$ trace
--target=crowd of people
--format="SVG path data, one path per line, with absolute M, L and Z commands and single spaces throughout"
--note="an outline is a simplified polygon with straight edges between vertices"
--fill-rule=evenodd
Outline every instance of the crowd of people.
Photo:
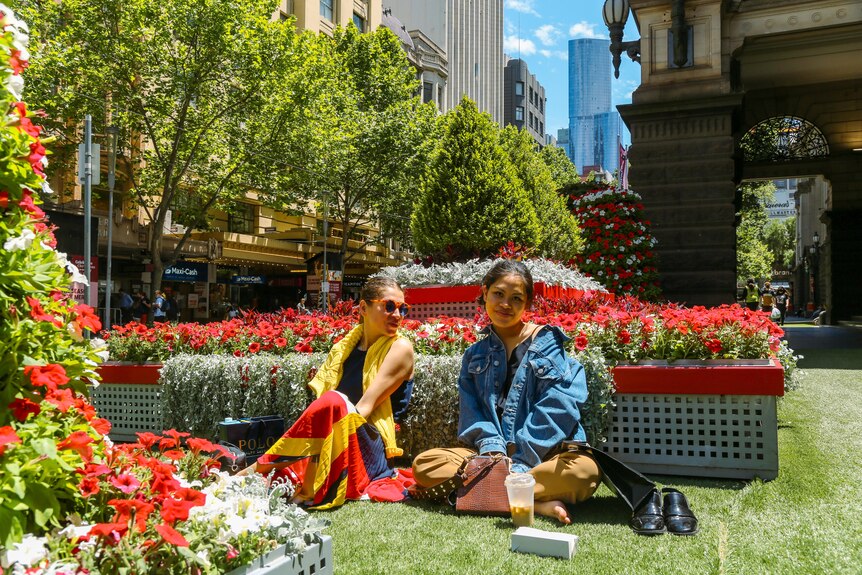
M 788 309 L 792 309 L 791 305 L 790 296 L 785 287 L 781 286 L 774 290 L 770 282 L 766 281 L 761 288 L 757 284 L 753 278 L 748 278 L 745 288 L 745 304 L 750 310 L 755 311 L 759 310 L 770 314 L 773 320 L 780 325 L 784 325 Z

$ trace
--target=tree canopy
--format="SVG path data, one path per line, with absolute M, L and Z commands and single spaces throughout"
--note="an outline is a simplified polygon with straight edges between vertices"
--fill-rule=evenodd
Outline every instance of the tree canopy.
M 419 198 L 412 217 L 412 229 L 416 247 L 421 253 L 449 260 L 489 255 L 509 241 L 528 246 L 538 246 L 541 236 L 541 227 L 529 193 L 525 188 L 507 152 L 500 143 L 499 129 L 488 114 L 480 112 L 474 102 L 464 97 L 457 107 L 441 118 L 442 131 L 431 163 L 423 179 Z
M 271 21 L 273 6 L 269 0 L 65 0 L 61 2 L 23 2 L 23 11 L 34 32 L 34 59 L 27 96 L 46 111 L 45 126 L 65 144 L 74 145 L 80 140 L 80 123 L 86 113 L 94 117 L 94 133 L 102 133 L 109 123 L 121 128 L 120 174 L 139 208 L 146 211 L 151 221 L 148 246 L 153 263 L 154 289 L 160 285 L 163 260 L 175 260 L 192 229 L 207 229 L 207 212 L 221 202 L 245 195 L 250 175 L 260 170 L 262 157 L 276 154 L 272 146 L 290 126 L 291 113 L 303 99 L 313 95 L 316 82 L 303 75 L 303 62 L 309 38 L 297 35 L 292 22 Z M 173 220 L 189 228 L 171 253 L 162 252 L 164 227 L 170 208 L 174 207 Z
M 768 223 L 768 214 L 766 210 L 766 203 L 774 197 L 775 186 L 770 181 L 749 181 L 742 183 L 738 191 L 738 200 L 739 210 L 737 214 L 739 219 L 736 231 L 737 245 L 737 281 L 743 282 L 750 277 L 757 279 L 771 279 L 772 273 L 773 255 L 766 242 L 766 227 Z
M 541 157 L 550 170 L 552 178 L 557 188 L 560 189 L 567 185 L 573 184 L 578 182 L 579 178 L 576 166 L 571 161 L 565 153 L 564 149 L 558 146 L 544 146 L 540 152 Z

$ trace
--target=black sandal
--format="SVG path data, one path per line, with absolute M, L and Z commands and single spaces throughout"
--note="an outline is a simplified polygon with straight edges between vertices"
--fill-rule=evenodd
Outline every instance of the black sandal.
M 633 512 L 630 522 L 630 527 L 636 534 L 649 536 L 663 534 L 667 532 L 664 516 L 662 512 L 662 501 L 661 496 L 657 490 L 654 490 L 644 501 L 638 509 Z
M 696 517 L 690 508 L 686 496 L 677 489 L 669 488 L 663 488 L 664 498 L 663 510 L 664 520 L 668 532 L 675 535 L 689 536 L 697 534 L 699 530 L 698 521 Z

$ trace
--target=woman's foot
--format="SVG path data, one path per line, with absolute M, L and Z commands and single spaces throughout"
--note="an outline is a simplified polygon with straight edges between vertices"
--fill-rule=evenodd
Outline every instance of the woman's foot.
M 534 504 L 534 510 L 536 514 L 556 519 L 564 524 L 571 524 L 571 520 L 568 514 L 567 508 L 563 502 L 558 500 L 553 500 L 551 501 L 545 501 L 541 502 L 537 501 Z

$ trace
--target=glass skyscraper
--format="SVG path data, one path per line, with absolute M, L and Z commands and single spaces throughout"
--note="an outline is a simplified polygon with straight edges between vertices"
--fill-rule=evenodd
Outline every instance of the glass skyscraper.
M 609 50 L 609 40 L 599 39 L 574 39 L 569 41 L 568 51 L 569 81 L 569 142 L 566 148 L 567 154 L 582 176 L 591 169 L 601 168 L 613 173 L 619 166 L 618 142 L 623 130 L 621 118 L 612 104 L 611 93 L 611 56 Z

